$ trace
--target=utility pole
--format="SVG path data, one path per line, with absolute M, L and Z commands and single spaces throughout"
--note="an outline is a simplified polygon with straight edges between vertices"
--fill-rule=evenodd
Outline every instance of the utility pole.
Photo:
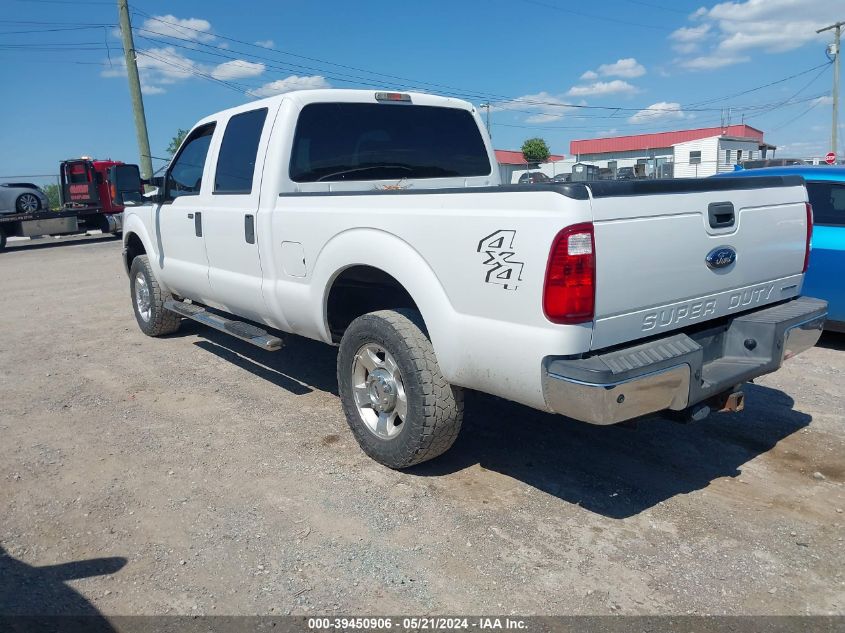
M 488 136 L 492 139 L 490 124 L 490 113 L 491 103 L 483 103 L 478 107 L 486 109 L 486 127 L 488 132 Z
M 137 61 L 128 8 L 127 0 L 117 0 L 119 23 L 124 51 L 128 77 L 140 157 L 140 172 L 143 179 L 150 179 L 153 175 L 148 135 L 138 70 Z
M 841 28 L 845 25 L 845 21 L 841 21 L 816 31 L 820 33 L 830 30 L 834 30 L 834 43 L 830 49 L 833 55 L 833 82 L 832 97 L 833 101 L 832 114 L 831 145 L 831 150 L 835 155 L 837 152 L 838 116 L 839 96 L 840 62 L 840 50 Z

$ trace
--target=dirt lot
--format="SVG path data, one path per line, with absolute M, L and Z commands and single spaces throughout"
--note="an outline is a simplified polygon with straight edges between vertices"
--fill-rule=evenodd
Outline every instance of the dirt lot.
M 402 474 L 385 469 L 363 456 L 348 431 L 336 395 L 333 348 L 293 337 L 281 353 L 268 354 L 189 323 L 175 336 L 157 340 L 144 337 L 134 323 L 117 240 L 100 237 L 16 244 L 0 257 L 0 384 L 0 609 L 0 613 L 210 614 L 325 613 L 431 614 L 441 612 L 548 614 L 666 613 L 845 614 L 845 398 L 845 336 L 824 337 L 822 344 L 748 389 L 748 411 L 685 426 L 658 419 L 641 423 L 637 429 L 590 427 L 478 394 L 470 394 L 463 436 L 445 457 Z

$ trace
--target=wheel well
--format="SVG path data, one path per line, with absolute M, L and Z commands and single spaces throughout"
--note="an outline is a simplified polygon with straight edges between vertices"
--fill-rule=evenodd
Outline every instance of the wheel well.
M 419 310 L 407 290 L 393 277 L 380 269 L 369 266 L 358 265 L 345 269 L 334 281 L 329 293 L 327 303 L 327 319 L 333 342 L 339 342 L 346 329 L 353 320 L 367 313 L 385 309 L 408 308 Z
M 127 272 L 131 267 L 132 263 L 135 258 L 146 253 L 143 243 L 139 237 L 135 233 L 130 233 L 127 238 L 125 244 L 125 261 Z

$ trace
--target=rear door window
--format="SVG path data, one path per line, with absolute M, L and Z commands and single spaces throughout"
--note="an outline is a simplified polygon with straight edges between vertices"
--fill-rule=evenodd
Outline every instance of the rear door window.
M 814 223 L 824 225 L 845 226 L 845 184 L 818 182 L 806 182 L 809 200 L 813 208 Z
M 301 111 L 296 129 L 290 167 L 290 177 L 295 182 L 354 181 L 484 176 L 491 174 L 491 166 L 481 132 L 470 112 L 461 109 L 401 104 L 335 103 L 315 103 L 305 106 Z
M 68 182 L 76 184 L 89 182 L 91 180 L 89 171 L 85 162 L 78 162 L 76 163 L 69 163 L 66 168 L 68 173 Z
M 167 180 L 167 189 L 168 197 L 173 198 L 186 195 L 198 195 L 200 191 L 205 163 L 212 136 L 215 128 L 215 123 L 210 123 L 194 130 L 182 146 L 179 153 L 168 171 Z
M 268 110 L 262 108 L 232 116 L 227 124 L 216 165 L 214 194 L 251 194 L 258 147 Z

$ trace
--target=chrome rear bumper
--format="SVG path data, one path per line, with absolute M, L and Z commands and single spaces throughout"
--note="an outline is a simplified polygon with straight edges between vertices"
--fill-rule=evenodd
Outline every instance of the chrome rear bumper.
M 725 392 L 750 379 L 775 371 L 784 361 L 814 346 L 821 334 L 827 312 L 827 302 L 803 297 L 779 305 L 747 313 L 709 329 L 689 334 L 682 333 L 576 360 L 546 357 L 543 368 L 543 388 L 546 404 L 553 412 L 594 424 L 611 424 L 667 409 L 679 411 Z

